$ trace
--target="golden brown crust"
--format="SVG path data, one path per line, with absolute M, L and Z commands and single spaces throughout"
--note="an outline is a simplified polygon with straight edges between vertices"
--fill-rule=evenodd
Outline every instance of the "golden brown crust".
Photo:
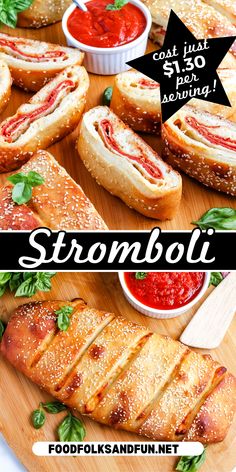
M 0 57 L 9 67 L 14 84 L 22 88 L 27 91 L 38 91 L 48 82 L 67 67 L 74 65 L 81 65 L 83 61 L 84 55 L 79 50 L 41 41 L 11 36 L 4 33 L 0 33 Z M 48 54 L 51 55 L 55 54 L 55 57 L 47 58 L 44 61 L 41 57 Z M 8 46 L 8 43 L 14 45 L 14 47 Z
M 0 115 L 7 105 L 11 95 L 11 90 L 12 80 L 11 76 L 10 71 L 7 65 L 4 61 L 0 60 Z
M 100 422 L 118 428 L 143 434 L 155 440 L 199 440 L 204 443 L 220 441 L 224 438 L 231 423 L 236 407 L 236 379 L 208 356 L 203 356 L 190 350 L 182 344 L 167 337 L 152 333 L 145 328 L 120 317 L 88 307 L 82 300 L 77 300 L 73 303 L 60 301 L 44 302 L 33 302 L 18 308 L 8 323 L 1 345 L 1 352 L 17 368 L 64 403 Z M 55 310 L 64 305 L 72 305 L 71 324 L 67 332 L 60 332 L 57 327 Z
M 56 22 L 61 20 L 64 13 L 66 9 L 70 6 L 71 2 L 70 0 L 49 0 L 45 1 L 39 0 L 34 0 L 31 6 L 26 10 L 22 12 L 18 15 L 18 19 L 17 26 L 21 27 L 34 28 L 39 28 Z
M 0 229 L 5 230 L 25 230 L 34 229 L 41 226 L 46 226 L 52 229 L 71 230 L 103 230 L 108 228 L 90 201 L 86 196 L 81 188 L 67 173 L 57 162 L 52 155 L 45 151 L 38 151 L 30 160 L 30 161 L 21 168 L 21 172 L 26 173 L 30 171 L 36 171 L 45 179 L 42 185 L 33 188 L 31 200 L 27 204 L 19 205 L 15 204 L 11 197 L 12 186 L 9 182 L 0 189 Z
M 21 105 L 15 115 L 6 119 L 1 123 L 0 130 L 0 172 L 8 172 L 18 168 L 23 164 L 39 149 L 45 149 L 50 145 L 68 135 L 78 124 L 85 106 L 89 80 L 86 70 L 80 66 L 71 66 L 62 72 L 30 99 L 28 103 Z M 19 119 L 22 114 L 32 112 L 38 107 L 40 109 L 45 105 L 45 101 L 61 83 L 70 82 L 72 78 L 75 87 L 71 90 L 69 89 L 64 93 L 62 89 L 61 99 L 54 109 L 53 104 L 51 111 L 45 114 L 39 112 L 39 117 L 29 124 L 25 130 L 21 131 L 18 137 L 10 142 L 3 134 L 4 127 L 8 125 L 12 119 Z
M 202 123 L 206 122 L 206 126 L 209 120 L 217 126 L 216 131 L 222 127 L 225 132 L 225 136 L 230 141 L 230 136 L 232 132 L 233 140 L 236 133 L 236 124 L 205 112 L 199 112 L 189 106 L 185 106 L 170 119 L 162 125 L 162 135 L 164 144 L 163 153 L 163 158 L 172 166 L 183 171 L 203 184 L 212 188 L 235 196 L 236 194 L 236 165 L 235 160 L 236 152 L 220 145 L 216 145 L 206 141 L 204 137 L 191 135 L 189 128 L 186 124 L 186 118 L 192 117 Z
M 179 205 L 182 191 L 182 185 L 180 176 L 164 163 L 156 153 L 137 135 L 120 120 L 106 107 L 96 107 L 85 114 L 83 118 L 80 133 L 77 144 L 77 148 L 80 156 L 86 166 L 98 183 L 102 185 L 106 190 L 122 199 L 129 206 L 135 209 L 147 217 L 163 220 L 173 218 Z M 109 150 L 99 136 L 96 130 L 96 123 L 102 121 L 103 118 L 111 120 L 114 130 L 119 133 L 119 141 L 122 136 L 126 136 L 133 148 L 137 153 L 140 151 L 159 167 L 163 173 L 163 177 L 154 181 L 150 181 L 148 176 L 146 177 L 133 166 L 131 162 L 123 156 Z

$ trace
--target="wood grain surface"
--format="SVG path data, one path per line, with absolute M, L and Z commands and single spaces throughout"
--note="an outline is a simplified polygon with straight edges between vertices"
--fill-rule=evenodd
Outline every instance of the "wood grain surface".
M 113 196 L 97 184 L 86 169 L 81 161 L 75 148 L 75 141 L 78 131 L 75 132 L 58 143 L 50 147 L 49 150 L 56 157 L 59 162 L 68 172 L 82 187 L 86 194 L 90 199 L 110 229 L 150 229 L 157 225 L 164 229 L 192 229 L 191 221 L 196 220 L 206 211 L 213 207 L 221 207 L 228 206 L 236 208 L 236 203 L 234 198 L 207 188 L 187 176 L 183 175 L 183 193 L 180 208 L 174 219 L 170 221 L 162 222 L 148 218 L 127 207 L 121 200 Z M 64 35 L 61 28 L 61 24 L 57 23 L 56 25 L 45 27 L 38 30 L 22 29 L 18 28 L 14 30 L 3 26 L 0 31 L 19 36 L 48 41 L 62 44 L 66 44 Z M 101 103 L 101 96 L 105 88 L 113 84 L 114 80 L 114 76 L 101 76 L 90 74 L 90 87 L 87 100 L 87 109 L 88 109 Z M 23 91 L 13 87 L 12 95 L 8 106 L 2 115 L 2 118 L 12 115 L 16 111 L 20 104 L 26 102 L 32 95 Z M 143 137 L 155 150 L 160 151 L 161 147 L 160 139 L 155 136 L 142 135 Z M 5 181 L 5 177 L 0 174 L 0 183 Z M 149 50 L 154 47 L 149 43 Z
M 44 427 L 37 431 L 30 425 L 30 413 L 37 408 L 40 401 L 46 401 L 50 397 L 0 357 L 0 428 L 8 442 L 28 471 L 33 472 L 165 472 L 173 472 L 176 458 L 170 457 L 57 457 L 34 457 L 31 448 L 34 441 L 56 440 L 56 428 L 65 414 L 47 415 L 47 420 Z M 47 294 L 39 294 L 33 298 L 38 299 L 63 299 L 68 300 L 78 297 L 84 298 L 88 304 L 97 308 L 112 311 L 140 323 L 161 334 L 167 334 L 177 340 L 201 302 L 189 312 L 174 319 L 164 320 L 156 320 L 140 314 L 131 307 L 124 297 L 116 273 L 58 273 L 53 279 L 53 289 Z M 236 420 L 234 422 L 225 441 L 214 445 L 208 446 L 206 463 L 201 467 L 201 472 L 231 472 L 236 463 L 235 453 L 236 449 Z M 119 441 L 126 440 L 133 441 L 148 440 L 134 434 L 113 429 L 96 423 L 84 416 L 84 422 L 87 430 L 86 441 Z M 228 368 L 232 373 L 236 374 L 235 337 L 236 333 L 236 320 L 235 317 L 222 343 L 217 349 L 210 351 L 213 357 Z M 18 305 L 28 301 L 25 299 L 15 299 L 12 294 L 7 293 L 0 300 L 0 317 L 6 321 L 9 317 L 12 310 Z

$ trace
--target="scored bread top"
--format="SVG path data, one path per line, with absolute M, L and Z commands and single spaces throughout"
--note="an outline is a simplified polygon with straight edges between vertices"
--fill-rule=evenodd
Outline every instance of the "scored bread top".
M 73 302 L 61 301 L 33 302 L 18 308 L 10 319 L 1 343 L 1 351 L 13 365 L 54 396 L 79 411 L 104 424 L 145 435 L 156 440 L 199 440 L 204 443 L 220 441 L 224 438 L 232 421 L 236 406 L 236 379 L 209 356 L 203 356 L 190 350 L 184 345 L 165 336 L 154 334 L 145 328 L 120 317 L 88 307 L 81 299 Z M 57 328 L 55 311 L 64 305 L 71 305 L 74 309 L 70 317 L 71 326 L 66 333 Z
M 46 226 L 52 229 L 73 230 L 88 230 L 107 229 L 107 227 L 98 213 L 79 185 L 69 176 L 64 168 L 59 165 L 52 155 L 45 151 L 38 151 L 26 164 L 22 166 L 20 171 L 27 174 L 30 171 L 37 171 L 44 179 L 44 184 L 33 188 L 31 200 L 26 204 L 18 205 L 13 202 L 11 195 L 12 189 L 12 185 L 8 183 L 0 189 L 0 229 L 25 230 L 33 229 L 42 226 Z

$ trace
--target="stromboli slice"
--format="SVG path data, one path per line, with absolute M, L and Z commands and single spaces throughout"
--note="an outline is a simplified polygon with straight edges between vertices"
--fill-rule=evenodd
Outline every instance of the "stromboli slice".
M 236 34 L 236 29 L 232 23 L 216 9 L 200 0 L 142 0 L 144 4 L 148 7 L 152 16 L 153 24 L 150 33 L 150 38 L 162 46 L 164 39 L 166 30 L 171 9 L 175 12 L 197 39 L 216 37 L 235 36 Z M 234 43 L 231 50 L 236 56 L 236 45 Z M 231 62 L 230 56 L 227 61 Z
M 0 114 L 4 110 L 8 103 L 11 93 L 12 78 L 8 67 L 6 63 L 0 59 Z
M 235 0 L 202 0 L 206 3 L 210 5 L 220 12 L 221 14 L 225 16 L 235 25 L 236 25 L 236 5 Z
M 17 26 L 22 27 L 39 28 L 56 22 L 61 20 L 64 12 L 71 4 L 71 0 L 48 0 L 44 1 L 40 0 L 34 0 L 31 6 L 26 10 L 20 13 L 18 16 Z
M 1 123 L 0 128 L 0 172 L 6 172 L 18 168 L 27 161 L 32 154 L 39 149 L 44 149 L 55 142 L 61 139 L 72 131 L 77 125 L 79 121 L 85 105 L 89 82 L 88 74 L 83 67 L 75 65 L 67 68 L 46 85 L 30 99 L 28 103 L 21 105 L 14 116 L 8 118 Z
M 100 106 L 90 110 L 83 116 L 80 133 L 77 144 L 79 154 L 85 165 L 99 184 L 111 193 L 119 197 L 128 205 L 148 217 L 160 219 L 169 219 L 173 217 L 178 207 L 181 196 L 182 185 L 181 178 L 171 167 L 167 166 L 155 152 L 137 135 L 114 114 L 109 108 Z
M 84 55 L 79 50 L 50 43 L 29 39 L 11 36 L 4 33 L 0 33 L 0 59 L 4 60 L 8 65 L 15 85 L 30 91 L 37 91 L 41 88 L 58 73 L 70 66 L 75 65 L 81 65 Z
M 138 71 L 130 70 L 119 74 L 115 78 L 111 103 L 110 107 L 118 117 L 130 126 L 133 130 L 150 133 L 156 133 L 160 131 L 161 115 L 160 88 L 158 83 L 150 79 Z M 218 104 L 197 99 L 191 99 L 189 104 L 199 109 L 207 111 L 231 119 L 235 122 L 236 104 L 236 91 L 235 87 L 236 79 L 236 69 L 219 68 L 217 72 L 221 80 L 232 107 L 225 106 Z
M 104 403 L 107 396 L 103 396 L 104 389 L 114 393 L 116 402 L 117 396 L 123 409 L 113 411 L 114 426 L 122 427 L 123 422 L 125 429 L 157 439 L 170 440 L 176 439 L 176 425 L 181 427 L 181 434 L 177 440 L 199 440 L 204 443 L 221 441 L 225 436 L 232 421 L 236 406 L 236 379 L 208 356 L 203 356 L 190 350 L 178 342 L 157 334 L 152 335 L 149 330 L 120 317 L 111 320 L 95 335 L 92 343 L 87 348 L 76 366 L 72 366 L 69 379 L 77 375 L 79 367 L 84 366 L 84 374 L 71 385 L 73 394 L 67 399 L 63 397 L 63 389 L 56 391 L 56 398 L 73 408 L 77 408 L 81 413 L 85 413 L 84 406 L 89 404 L 95 398 L 98 405 L 102 401 L 103 415 L 96 415 L 99 405 L 89 416 L 111 426 L 110 409 L 113 405 L 112 400 L 108 400 L 107 410 Z M 48 302 L 31 302 L 18 308 L 9 321 L 1 342 L 1 352 L 13 365 L 30 378 L 34 378 L 36 366 L 53 345 L 55 338 L 59 336 L 55 311 L 60 306 L 72 304 L 66 301 Z M 58 377 L 47 379 L 47 368 L 40 368 L 37 373 L 37 384 L 50 392 L 55 391 L 58 384 Z M 145 412 L 139 416 L 140 421 L 127 423 L 126 411 L 131 412 L 130 419 L 135 417 L 135 411 Z M 57 361 L 62 364 L 59 368 L 65 371 L 65 379 L 67 380 L 68 356 L 63 362 L 63 355 Z M 155 341 L 148 359 L 148 363 L 144 363 L 147 343 Z M 89 309 L 80 301 L 75 301 L 75 306 L 82 312 Z M 72 360 L 76 347 L 76 336 L 71 337 L 71 350 Z M 155 347 L 160 343 L 159 366 L 156 366 Z M 141 374 L 146 367 L 150 373 L 144 377 L 151 380 L 142 383 Z M 103 317 L 104 312 L 93 309 L 94 316 Z M 47 366 L 56 361 L 55 357 L 48 355 Z M 158 414 L 162 409 L 164 414 L 157 429 Z M 185 424 L 186 413 L 188 418 L 194 407 L 194 415 Z M 130 358 L 130 354 L 136 346 L 137 350 Z M 148 417 L 145 413 L 148 400 Z M 127 371 L 132 374 L 127 381 Z M 144 388 L 144 394 L 136 397 Z M 160 381 L 160 389 L 158 390 L 158 377 Z M 134 407 L 134 417 L 132 417 L 132 406 Z M 145 364 L 140 368 L 138 362 Z M 121 361 L 125 353 L 125 362 Z M 108 379 L 108 385 L 103 385 Z M 181 426 L 187 426 L 185 431 Z M 83 332 L 83 319 L 81 327 Z
M 39 151 L 19 170 L 26 174 L 30 171 L 38 172 L 44 179 L 44 184 L 33 188 L 31 200 L 27 204 L 19 205 L 15 204 L 12 199 L 12 186 L 9 182 L 0 189 L 0 229 L 5 230 L 30 230 L 42 226 L 46 226 L 52 229 L 71 230 L 103 230 L 108 228 L 90 201 L 86 196 L 81 188 L 56 161 L 53 156 L 46 151 Z
M 236 195 L 236 124 L 231 121 L 226 120 L 210 113 L 198 111 L 190 106 L 185 106 L 166 122 L 163 124 L 162 133 L 164 143 L 163 156 L 173 166 L 180 169 L 204 184 L 216 190 L 228 193 L 232 195 Z
M 158 83 L 150 79 L 146 76 L 134 70 L 130 70 L 116 75 L 111 102 L 110 106 L 117 116 L 135 130 L 150 133 L 155 133 L 160 131 L 161 112 L 160 99 L 160 88 Z

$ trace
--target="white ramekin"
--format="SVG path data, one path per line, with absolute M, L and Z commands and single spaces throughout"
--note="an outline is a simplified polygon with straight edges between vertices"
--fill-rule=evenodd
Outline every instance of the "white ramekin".
M 138 57 L 144 55 L 146 48 L 148 36 L 152 21 L 150 12 L 144 4 L 139 0 L 128 0 L 140 9 L 144 15 L 146 20 L 146 27 L 141 36 L 131 42 L 121 46 L 113 48 L 99 48 L 86 45 L 76 40 L 69 32 L 67 26 L 67 22 L 68 18 L 76 6 L 73 4 L 68 8 L 64 14 L 62 21 L 62 28 L 67 40 L 68 45 L 79 49 L 85 53 L 84 65 L 88 72 L 103 75 L 113 75 L 124 71 L 130 69 L 126 62 Z M 85 0 L 86 4 L 89 0 Z
M 209 285 L 210 279 L 210 272 L 205 272 L 205 275 L 203 285 L 200 291 L 196 297 L 191 301 L 182 307 L 174 309 L 168 309 L 164 310 L 152 308 L 147 306 L 143 304 L 134 297 L 127 286 L 125 280 L 124 276 L 124 272 L 120 272 L 118 273 L 121 286 L 124 294 L 129 303 L 138 311 L 145 315 L 150 317 L 162 319 L 166 319 L 173 318 L 179 316 L 193 307 L 202 297 L 205 293 Z

